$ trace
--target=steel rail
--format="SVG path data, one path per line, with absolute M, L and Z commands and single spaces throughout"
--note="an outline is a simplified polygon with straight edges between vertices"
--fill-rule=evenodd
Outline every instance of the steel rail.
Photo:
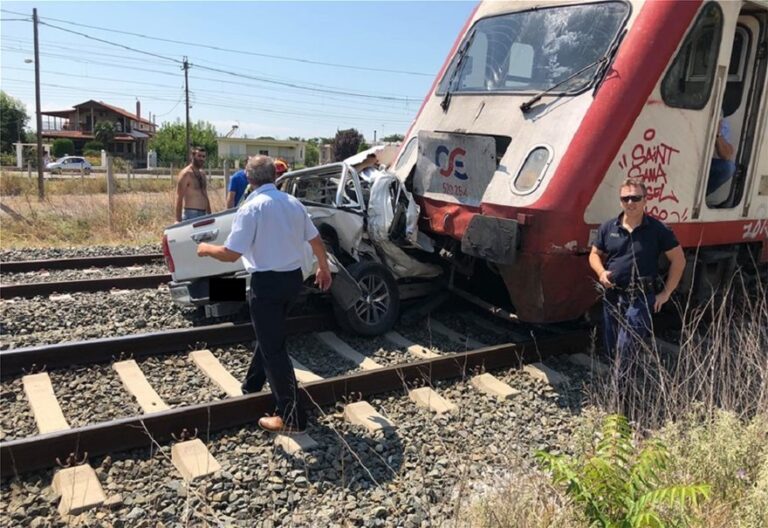
M 133 265 L 147 264 L 155 261 L 163 259 L 163 255 L 159 253 L 157 254 L 87 257 L 41 260 L 20 261 L 6 262 L 0 263 L 0 273 L 13 273 L 43 270 L 82 269 L 93 267 L 104 267 L 108 266 L 123 267 Z
M 37 296 L 45 296 L 57 293 L 89 292 L 106 291 L 113 289 L 132 289 L 155 288 L 171 281 L 171 274 L 156 274 L 155 275 L 127 276 L 70 281 L 18 284 L 0 286 L 0 298 L 5 299 L 16 297 L 29 298 Z
M 260 417 L 274 409 L 274 401 L 271 393 L 262 392 L 254 394 L 127 418 L 0 443 L 0 476 L 7 477 L 35 470 L 54 467 L 56 456 L 64 460 L 71 452 L 80 458 L 84 453 L 93 456 L 139 448 L 149 448 L 154 441 L 162 443 L 168 441 L 184 429 L 190 431 L 199 430 L 202 441 L 208 441 L 211 433 L 229 428 L 252 424 Z M 586 350 L 591 340 L 587 332 L 576 332 L 569 335 L 563 335 L 528 343 L 500 345 L 367 371 L 363 371 L 310 383 L 302 386 L 301 394 L 308 407 L 331 405 L 347 395 L 359 394 L 365 396 L 401 390 L 409 383 L 420 380 L 430 383 L 440 380 L 466 376 L 479 369 L 491 370 L 508 367 L 520 367 L 524 364 L 549 356 L 569 352 Z
M 13 349 L 0 351 L 0 378 L 4 380 L 16 375 L 37 370 L 108 362 L 121 357 L 141 358 L 178 352 L 201 345 L 212 346 L 229 344 L 252 340 L 255 336 L 250 323 L 234 324 L 230 322 L 208 326 L 129 335 L 122 336 Z M 334 328 L 335 323 L 333 317 L 328 314 L 291 317 L 287 318 L 287 333 L 291 335 Z

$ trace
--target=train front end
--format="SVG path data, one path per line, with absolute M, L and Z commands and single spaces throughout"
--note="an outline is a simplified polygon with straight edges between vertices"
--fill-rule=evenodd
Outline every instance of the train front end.
M 596 291 L 585 258 L 595 226 L 585 223 L 584 214 L 617 151 L 688 24 L 672 2 L 627 2 L 621 1 L 549 3 L 516 1 L 481 3 L 469 19 L 415 119 L 393 168 L 399 177 L 410 185 L 422 208 L 422 228 L 440 240 L 443 255 L 453 263 L 456 284 L 493 303 L 505 301 L 520 319 L 532 322 L 553 322 L 578 318 L 596 301 Z M 662 28 L 669 36 L 656 40 Z

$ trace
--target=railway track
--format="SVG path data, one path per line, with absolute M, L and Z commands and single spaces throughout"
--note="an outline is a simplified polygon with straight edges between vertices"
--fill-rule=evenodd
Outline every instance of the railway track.
M 134 266 L 152 263 L 163 259 L 163 255 L 159 253 L 157 254 L 122 255 L 113 256 L 83 257 L 42 260 L 17 261 L 0 263 L 0 273 L 20 273 L 45 270 L 84 269 L 95 267 L 106 267 L 110 266 L 119 267 Z
M 113 290 L 155 288 L 170 281 L 172 277 L 166 273 L 147 273 L 147 264 L 150 272 L 158 268 L 157 264 L 162 258 L 162 254 L 145 255 L 111 256 L 11 262 L 0 264 L 2 279 L 0 286 L 0 299 L 23 298 L 80 292 L 93 292 Z M 102 275 L 97 278 L 80 278 L 90 274 Z
M 154 274 L 149 275 L 116 277 L 67 281 L 41 282 L 9 285 L 0 285 L 0 299 L 8 299 L 16 297 L 26 298 L 79 292 L 89 292 L 108 291 L 114 289 L 133 289 L 156 288 L 171 281 L 171 274 Z
M 386 336 L 394 347 L 407 351 L 410 360 L 385 366 L 357 352 L 336 334 L 330 331 L 332 321 L 327 316 L 306 316 L 292 319 L 288 325 L 293 334 L 322 331 L 315 334 L 340 356 L 340 360 L 356 364 L 359 370 L 327 378 L 321 378 L 299 363 L 295 363 L 298 378 L 303 388 L 303 397 L 314 406 L 330 406 L 351 394 L 366 397 L 398 390 L 414 382 L 431 388 L 437 381 L 468 376 L 479 371 L 522 366 L 552 355 L 586 350 L 590 339 L 586 332 L 574 332 L 515 343 L 486 346 L 471 339 L 463 338 L 465 346 L 481 345 L 468 351 L 439 354 L 394 332 Z M 225 388 L 227 376 L 220 365 L 205 374 L 229 396 L 224 400 L 201 403 L 69 429 L 63 429 L 0 443 L 0 474 L 5 477 L 54 466 L 57 457 L 62 461 L 73 452 L 77 458 L 87 452 L 89 457 L 147 446 L 148 434 L 157 442 L 165 442 L 184 430 L 204 430 L 210 433 L 251 423 L 274 407 L 272 397 L 268 392 L 238 397 L 239 386 Z M 208 348 L 218 344 L 241 342 L 254 338 L 249 324 L 225 324 L 208 327 L 12 350 L 0 353 L 3 379 L 7 379 L 43 366 L 54 368 L 109 362 L 122 359 L 126 354 L 136 359 L 179 352 L 204 342 Z M 455 341 L 462 340 L 461 336 L 435 321 L 432 329 Z

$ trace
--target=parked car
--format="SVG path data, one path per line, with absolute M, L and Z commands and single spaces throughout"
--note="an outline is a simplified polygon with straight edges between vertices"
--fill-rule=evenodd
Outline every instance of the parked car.
M 286 173 L 276 182 L 280 189 L 298 198 L 307 208 L 329 251 L 334 279 L 331 291 L 336 318 L 343 328 L 362 335 L 378 335 L 390 329 L 398 319 L 401 300 L 432 293 L 438 283 L 432 279 L 442 274 L 442 268 L 433 263 L 433 244 L 417 228 L 419 208 L 401 182 L 390 173 L 382 171 L 369 180 L 362 179 L 352 167 L 343 162 Z M 228 277 L 245 279 L 244 288 L 249 277 L 240 260 L 232 263 L 224 263 L 211 259 L 201 259 L 196 256 L 196 245 L 203 241 L 221 244 L 227 238 L 236 208 L 179 223 L 165 229 L 163 249 L 172 277 L 170 288 L 171 297 L 178 305 L 204 307 L 207 316 L 224 315 L 222 309 L 234 307 L 233 303 L 215 303 L 211 285 L 217 280 Z M 315 263 L 310 247 L 306 244 L 306 261 L 302 268 L 309 293 Z
M 65 156 L 53 162 L 47 164 L 46 169 L 52 174 L 61 174 L 67 171 L 78 172 L 82 172 L 87 175 L 91 173 L 93 167 L 89 161 L 82 157 L 76 156 Z

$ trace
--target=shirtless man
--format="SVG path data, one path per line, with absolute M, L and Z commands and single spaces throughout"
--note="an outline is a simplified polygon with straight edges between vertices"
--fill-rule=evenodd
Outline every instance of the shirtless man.
M 206 215 L 211 213 L 211 207 L 207 192 L 206 179 L 205 173 L 202 169 L 206 159 L 205 148 L 197 147 L 192 149 L 192 163 L 181 170 L 178 176 L 176 205 L 175 212 L 176 221 L 179 222 Z

